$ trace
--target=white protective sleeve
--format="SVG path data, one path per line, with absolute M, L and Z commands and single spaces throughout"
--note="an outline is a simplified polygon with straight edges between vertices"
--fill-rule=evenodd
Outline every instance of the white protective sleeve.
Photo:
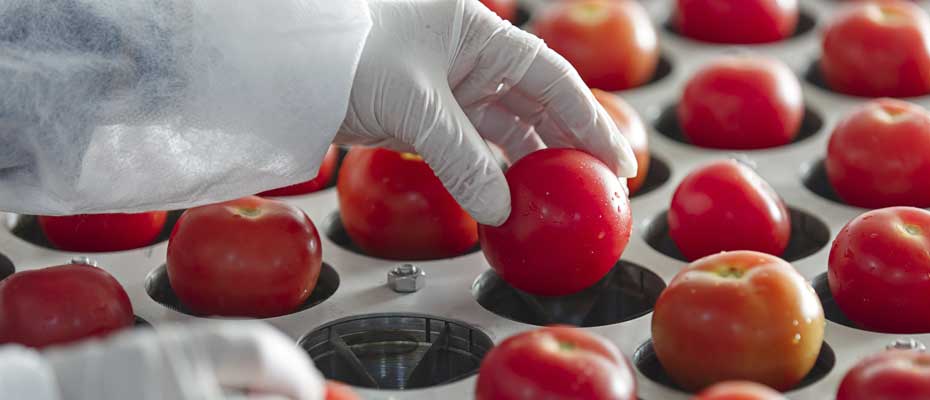
M 7 400 L 59 400 L 58 388 L 53 370 L 44 360 L 37 351 L 16 345 L 0 346 L 0 398 Z
M 0 138 L 0 210 L 48 215 L 180 208 L 226 200 L 311 178 L 344 118 L 358 59 L 372 24 L 366 0 L 9 0 L 0 2 Z

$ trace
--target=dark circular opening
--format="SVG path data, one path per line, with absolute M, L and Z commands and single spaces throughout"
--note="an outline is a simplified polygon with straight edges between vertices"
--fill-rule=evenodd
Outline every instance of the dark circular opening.
M 814 254 L 829 244 L 830 240 L 830 229 L 824 222 L 817 217 L 799 209 L 788 207 L 791 221 L 791 235 L 787 248 L 780 257 L 787 261 L 791 262 L 799 260 Z M 647 222 L 644 234 L 646 242 L 653 248 L 661 253 L 678 260 L 686 262 L 692 261 L 684 257 L 670 236 L 667 218 L 667 211 L 663 211 L 655 217 Z
M 518 27 L 525 28 L 526 24 L 530 21 L 531 17 L 531 12 L 526 6 L 522 4 L 518 4 L 516 14 L 514 18 L 513 25 Z
M 355 244 L 349 236 L 345 229 L 338 210 L 326 218 L 323 225 L 325 234 L 333 243 L 346 250 L 365 256 L 379 258 L 368 254 Z M 480 244 L 476 243 L 472 248 L 459 255 L 439 259 L 446 259 L 474 253 L 480 251 Z M 427 260 L 416 260 L 419 261 L 429 261 Z M 402 260 L 393 260 L 396 261 L 404 261 Z
M 59 250 L 51 244 L 42 231 L 38 222 L 38 217 L 33 215 L 7 214 L 4 223 L 14 236 L 30 243 L 48 249 Z M 168 212 L 165 224 L 162 230 L 153 242 L 144 247 L 152 246 L 165 241 L 170 237 L 171 231 L 184 210 L 177 210 Z M 81 252 L 84 253 L 94 253 L 92 252 Z
M 166 266 L 162 265 L 149 272 L 145 280 L 145 289 L 147 293 L 153 300 L 166 307 L 179 312 L 190 315 L 205 317 L 192 312 L 182 303 L 173 290 L 169 281 Z M 298 309 L 294 310 L 291 314 L 305 310 L 321 303 L 333 295 L 338 288 L 340 283 L 339 275 L 331 265 L 323 262 L 316 286 L 310 295 Z
M 806 10 L 802 9 L 799 12 L 799 17 L 795 32 L 786 40 L 796 39 L 803 36 L 813 31 L 816 26 L 816 20 L 815 16 Z M 769 45 L 782 42 L 773 42 L 749 44 L 739 43 L 722 43 L 710 42 L 697 39 L 682 35 L 678 32 L 674 22 L 674 16 L 668 17 L 663 25 L 665 30 L 675 35 L 692 41 L 710 44 L 726 46 L 731 45 L 751 46 L 756 45 Z
M 659 295 L 667 286 L 661 277 L 649 270 L 634 263 L 621 260 L 607 276 L 593 286 L 578 293 L 557 297 L 548 297 L 532 295 L 514 288 L 501 279 L 494 270 L 488 270 L 481 274 L 473 284 L 472 291 L 478 303 L 486 309 L 500 316 L 523 323 L 542 326 L 553 324 L 566 324 L 584 327 L 591 327 L 613 324 L 635 319 L 652 311 Z
M 811 283 L 820 300 L 823 307 L 826 319 L 841 325 L 852 328 L 862 330 L 846 317 L 834 300 L 829 285 L 827 273 L 822 273 L 815 277 Z
M 664 386 L 680 392 L 688 392 L 676 384 L 663 368 L 653 347 L 652 341 L 649 340 L 643 344 L 634 352 L 633 361 L 639 371 L 645 376 L 651 380 Z M 834 351 L 825 341 L 822 345 L 821 350 L 815 363 L 811 370 L 797 386 L 788 392 L 796 390 L 812 385 L 826 376 L 834 367 L 836 363 L 836 359 Z
M 301 338 L 298 343 L 310 356 L 316 366 L 326 378 L 341 381 L 357 387 L 400 390 L 432 387 L 454 382 L 473 375 L 478 371 L 482 359 L 493 346 L 493 341 L 482 331 L 465 323 L 440 317 L 418 314 L 372 314 L 345 318 L 324 325 Z
M 632 199 L 649 193 L 661 187 L 668 182 L 671 176 L 671 168 L 668 163 L 661 158 L 652 153 L 650 157 L 649 169 L 645 181 L 638 191 L 631 196 Z
M 664 136 L 677 142 L 694 146 L 687 138 L 682 130 L 677 117 L 677 110 L 678 104 L 674 103 L 665 107 L 660 114 L 654 125 L 656 130 Z M 805 106 L 804 116 L 798 133 L 789 145 L 801 142 L 814 136 L 823 128 L 824 124 L 823 119 L 818 111 L 810 106 Z M 703 149 L 727 151 L 733 149 L 722 149 L 699 147 Z M 754 149 L 748 150 L 740 149 L 740 151 L 750 151 L 767 150 L 765 149 Z
M 673 65 L 670 59 L 665 53 L 661 53 L 653 77 L 649 81 L 642 85 L 624 90 L 630 90 L 642 88 L 651 85 L 656 84 L 670 76 L 673 71 Z
M 0 253 L 0 281 L 6 278 L 15 273 L 15 266 L 11 260 L 6 256 Z
M 827 173 L 824 159 L 820 158 L 805 165 L 802 171 L 802 181 L 804 186 L 813 193 L 823 198 L 832 202 L 850 207 L 855 207 L 844 202 L 836 192 L 829 180 Z

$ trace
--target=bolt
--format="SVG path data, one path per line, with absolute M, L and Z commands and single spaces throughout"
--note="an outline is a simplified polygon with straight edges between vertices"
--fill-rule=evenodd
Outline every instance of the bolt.
M 923 343 L 915 339 L 911 338 L 907 338 L 905 339 L 897 339 L 885 348 L 889 350 L 893 349 L 910 350 L 925 351 L 926 347 Z
M 86 256 L 78 256 L 71 259 L 71 264 L 79 264 L 92 266 L 97 267 L 98 265 L 97 261 Z
M 410 293 L 415 292 L 423 288 L 426 283 L 426 272 L 411 264 L 404 264 L 395 268 L 388 272 L 388 284 L 394 292 L 403 293 Z

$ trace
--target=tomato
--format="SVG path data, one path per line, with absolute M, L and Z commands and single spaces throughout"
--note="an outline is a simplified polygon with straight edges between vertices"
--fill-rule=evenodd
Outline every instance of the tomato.
M 813 289 L 789 263 L 774 256 L 752 251 L 737 251 L 720 253 L 694 261 L 677 274 L 658 298 L 652 321 L 653 344 L 657 357 L 670 377 L 686 390 L 698 390 L 726 380 L 748 380 L 764 384 L 782 391 L 793 388 L 805 377 L 815 364 L 823 342 L 825 322 L 823 309 Z
M 930 333 L 930 277 L 926 268 L 930 260 L 930 212 L 922 209 L 907 207 L 892 207 L 867 212 L 850 221 L 834 240 L 829 259 L 828 280 L 835 301 L 846 317 L 857 325 L 866 329 L 891 333 Z
M 700 70 L 688 81 L 677 109 L 677 114 L 682 131 L 690 142 L 698 146 L 722 149 L 761 149 L 789 144 L 799 132 L 804 112 L 804 107 L 800 83 L 787 65 L 775 59 L 754 55 L 750 56 L 734 56 L 719 58 Z
M 628 360 L 624 357 L 614 344 L 601 337 L 578 328 L 563 326 L 551 326 L 521 333 L 508 338 L 491 350 L 482 361 L 478 376 L 475 400 L 542 399 L 593 399 L 636 400 L 636 379 Z
M 350 387 L 337 381 L 327 380 L 325 388 L 325 400 L 360 400 L 360 397 L 354 393 Z
M 507 221 L 499 227 L 480 225 L 479 230 L 482 249 L 490 265 L 504 281 L 519 289 L 536 295 L 559 296 L 578 292 L 598 282 L 613 268 L 629 241 L 632 219 L 629 201 L 617 177 L 600 161 L 588 154 L 574 149 L 551 148 L 537 151 L 514 163 L 505 174 L 511 193 L 512 211 Z
M 308 194 L 326 188 L 334 175 L 339 153 L 338 147 L 330 146 L 322 161 L 316 177 L 306 182 L 267 191 L 260 193 L 259 196 L 290 196 Z
M 871 97 L 899 97 L 918 96 L 930 93 L 930 17 L 919 6 L 909 2 L 862 3 L 851 5 L 834 18 L 824 31 L 820 64 L 824 80 L 833 90 L 852 95 Z
M 628 180 L 627 184 L 631 195 L 636 193 L 642 186 L 646 180 L 651 159 L 648 144 L 648 138 L 645 126 L 637 112 L 628 104 L 619 97 L 609 93 L 594 88 L 593 93 L 598 102 L 605 108 L 631 146 L 638 164 L 638 172 L 636 176 Z
M 64 344 L 87 338 L 104 336 L 133 325 L 135 319 L 129 297 L 117 280 L 102 269 L 86 265 L 69 264 L 34 270 L 18 272 L 0 282 L 0 343 L 15 343 L 38 348 L 59 344 Z
M 179 219 L 170 237 L 167 252 L 167 272 L 171 286 L 183 304 L 196 314 L 251 317 L 274 317 L 292 312 L 306 300 L 316 285 L 321 269 L 321 245 L 318 233 L 313 223 L 300 209 L 283 202 L 252 196 L 231 201 L 188 209 Z
M 353 147 L 346 156 L 339 174 L 337 187 L 341 219 L 347 233 L 354 243 L 369 255 L 382 258 L 412 260 L 444 258 L 460 255 L 474 246 L 478 239 L 477 224 L 458 204 L 445 188 L 427 164 L 417 155 L 377 148 Z
M 109 252 L 133 249 L 150 245 L 156 239 L 163 228 L 167 217 L 167 211 L 155 211 L 135 214 L 88 214 L 68 216 L 39 216 L 38 221 L 43 234 L 53 246 L 61 250 L 77 252 Z
M 670 236 L 685 258 L 692 260 L 722 251 L 741 250 L 753 250 L 776 255 L 782 254 L 787 247 L 791 231 L 790 215 L 783 201 L 767 183 L 750 168 L 735 160 L 726 160 L 711 163 L 692 172 L 682 181 L 674 193 L 667 217 Z
M 533 23 L 533 31 L 553 49 L 567 59 L 577 70 L 584 81 L 591 87 L 611 91 L 622 90 L 642 85 L 653 77 L 658 63 L 659 55 L 657 34 L 645 9 L 633 0 L 577 0 L 556 2 L 547 6 Z
M 764 385 L 748 381 L 727 381 L 712 385 L 691 399 L 694 400 L 788 400 L 782 394 Z
M 794 34 L 799 17 L 798 0 L 678 0 L 674 16 L 674 24 L 680 34 L 699 40 L 716 43 L 749 44 L 773 42 L 785 39 Z
M 930 353 L 912 350 L 900 350 L 895 349 L 881 352 L 863 359 L 846 374 L 839 387 L 836 400 L 903 400 L 930 399 Z
M 483 4 L 496 13 L 502 18 L 513 22 L 516 16 L 517 8 L 516 0 L 480 0 Z
M 828 178 L 839 197 L 849 204 L 867 208 L 898 206 L 930 207 L 930 187 L 926 183 L 926 177 L 930 175 L 930 113 L 920 106 L 902 101 L 890 99 L 879 99 L 866 103 L 858 108 L 850 115 L 838 123 L 830 138 L 825 164 Z

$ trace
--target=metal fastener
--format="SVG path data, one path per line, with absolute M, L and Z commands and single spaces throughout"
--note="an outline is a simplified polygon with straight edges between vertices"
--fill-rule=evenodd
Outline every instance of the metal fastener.
M 915 339 L 911 338 L 904 338 L 902 339 L 897 339 L 886 347 L 886 349 L 895 349 L 910 350 L 925 351 L 926 347 L 923 343 Z
M 92 266 L 97 267 L 98 265 L 97 261 L 86 256 L 78 256 L 71 259 L 71 264 L 80 264 Z
M 415 292 L 423 288 L 426 283 L 426 273 L 422 270 L 414 265 L 410 264 L 404 264 L 388 272 L 388 284 L 394 292 L 405 293 L 410 293 Z

